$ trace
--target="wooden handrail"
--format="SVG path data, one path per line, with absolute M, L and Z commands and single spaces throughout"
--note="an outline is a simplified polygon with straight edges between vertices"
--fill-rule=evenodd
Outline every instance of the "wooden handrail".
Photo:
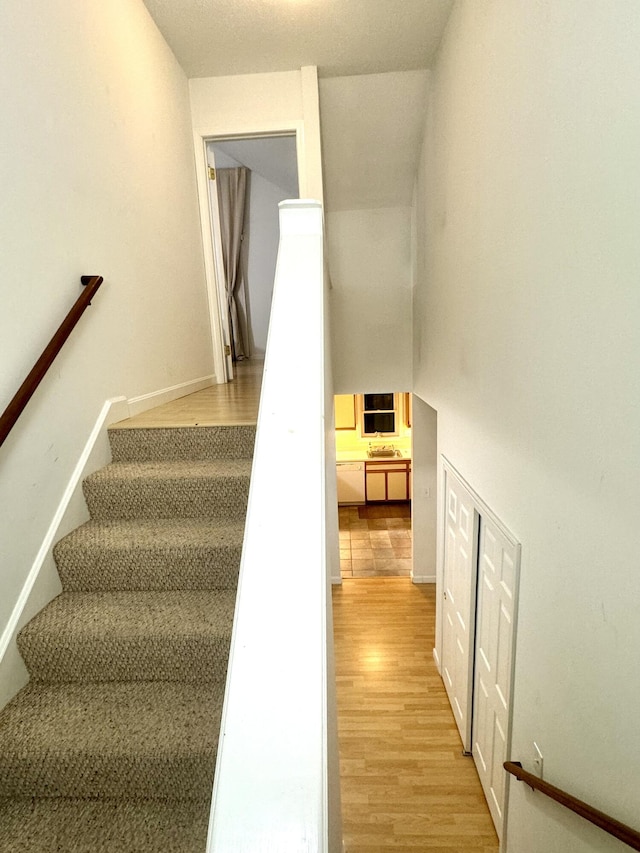
M 513 775 L 520 781 L 524 781 L 532 788 L 540 791 L 544 794 L 605 831 L 635 850 L 640 850 L 640 832 L 637 831 L 589 805 L 523 769 L 521 763 L 507 761 L 503 766 L 506 771 Z
M 0 447 L 6 438 L 57 355 L 103 281 L 102 276 L 81 276 L 81 282 L 85 288 L 26 378 L 0 418 Z

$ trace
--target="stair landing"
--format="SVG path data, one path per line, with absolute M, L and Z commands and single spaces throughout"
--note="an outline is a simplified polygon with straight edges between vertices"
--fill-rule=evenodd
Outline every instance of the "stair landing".
M 234 380 L 225 384 L 214 385 L 144 412 L 110 426 L 110 430 L 123 429 L 230 425 L 256 425 L 264 364 L 263 360 L 252 358 L 234 364 Z

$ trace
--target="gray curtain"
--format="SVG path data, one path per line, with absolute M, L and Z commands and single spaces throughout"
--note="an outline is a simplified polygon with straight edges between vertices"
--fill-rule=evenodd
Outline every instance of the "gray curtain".
M 245 167 L 216 169 L 216 181 L 219 204 L 222 250 L 226 281 L 227 308 L 229 317 L 232 353 L 234 361 L 250 357 L 247 317 L 247 300 L 244 255 L 242 248 L 246 203 L 248 169 Z

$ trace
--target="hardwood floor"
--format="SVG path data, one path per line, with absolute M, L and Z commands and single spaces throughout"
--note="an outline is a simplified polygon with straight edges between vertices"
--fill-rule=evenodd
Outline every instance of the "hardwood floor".
M 263 360 L 253 358 L 246 361 L 238 362 L 234 365 L 234 379 L 229 383 L 211 386 L 202 390 L 149 410 L 113 425 L 111 428 L 151 428 L 239 424 L 244 425 L 256 425 L 264 364 Z
M 407 578 L 362 578 L 345 580 L 333 592 L 343 823 L 346 853 L 381 853 L 392 850 L 430 851 L 437 850 L 454 853 L 498 853 L 498 842 L 472 759 L 463 756 L 461 744 L 440 676 L 433 661 L 435 609 L 435 585 L 415 585 Z

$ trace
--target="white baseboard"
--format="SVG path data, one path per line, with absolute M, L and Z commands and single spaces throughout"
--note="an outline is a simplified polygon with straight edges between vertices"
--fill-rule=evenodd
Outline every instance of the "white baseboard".
M 420 575 L 412 573 L 411 577 L 413 583 L 418 584 L 436 584 L 436 578 L 435 574 L 429 575 Z
M 433 651 L 433 656 L 438 672 L 441 673 L 441 666 L 439 656 L 436 648 L 434 646 Z
M 89 516 L 82 490 L 82 481 L 94 471 L 108 464 L 112 460 L 106 427 L 152 408 L 215 384 L 215 377 L 211 375 L 133 398 L 117 397 L 105 402 L 70 478 L 5 628 L 0 638 L 0 709 L 4 706 L 28 680 L 28 674 L 17 648 L 16 637 L 20 629 L 62 590 L 53 555 L 53 545 L 66 534 L 88 520 Z
M 20 629 L 62 590 L 52 552 L 54 543 L 89 519 L 89 515 L 82 490 L 82 481 L 94 471 L 108 464 L 112 460 L 106 427 L 119 421 L 215 384 L 215 375 L 204 377 L 129 399 L 118 397 L 105 402 L 65 489 L 43 541 L 0 639 L 0 709 L 4 706 L 28 680 L 28 674 L 17 648 L 16 637 Z
M 65 489 L 0 640 L 0 708 L 4 706 L 28 680 L 28 675 L 17 648 L 16 637 L 20 629 L 40 610 L 62 591 L 52 553 L 53 544 L 89 518 L 88 512 L 82 491 L 82 481 L 87 475 L 112 461 L 106 427 L 129 416 L 129 409 L 126 398 L 120 397 L 105 402 Z
M 128 414 L 122 417 L 131 417 L 155 407 L 167 403 L 184 396 L 191 394 L 208 387 L 216 384 L 216 379 L 214 375 L 210 375 L 139 396 L 128 399 Z

